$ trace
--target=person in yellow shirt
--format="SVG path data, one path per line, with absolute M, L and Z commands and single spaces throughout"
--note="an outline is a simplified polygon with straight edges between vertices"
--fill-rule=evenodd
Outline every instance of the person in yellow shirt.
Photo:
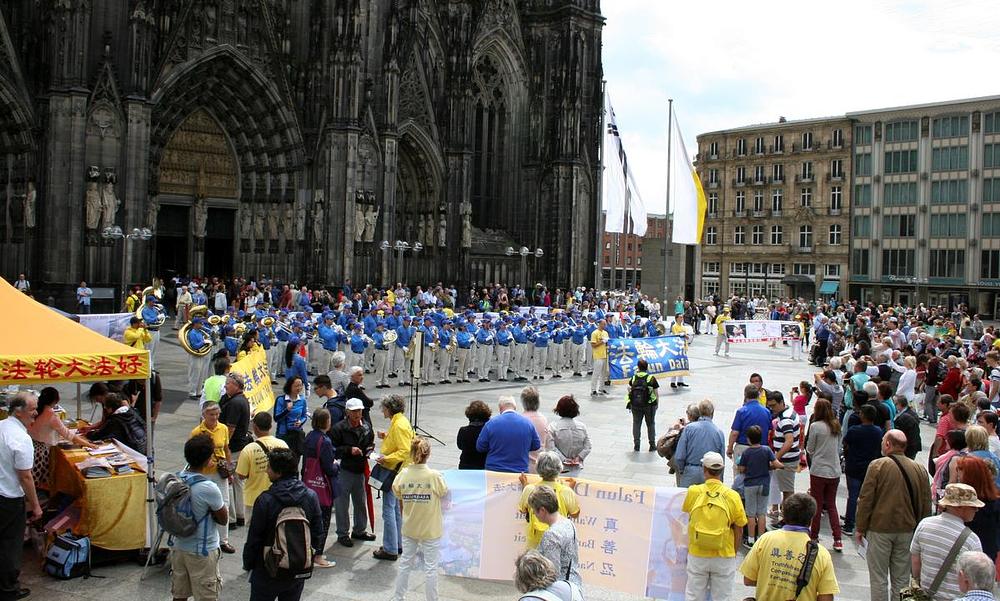
M 401 395 L 389 395 L 380 402 L 383 416 L 391 421 L 387 432 L 381 431 L 377 433 L 382 442 L 380 451 L 382 456 L 376 460 L 378 464 L 397 473 L 409 463 L 411 446 L 414 438 L 414 432 L 411 424 L 404 414 L 405 402 Z M 402 522 L 401 509 L 396 495 L 390 491 L 383 491 L 382 515 L 383 525 L 382 547 L 372 553 L 374 558 L 395 561 L 402 551 L 402 534 L 400 529 Z
M 804 601 L 832 601 L 836 594 L 840 592 L 829 551 L 823 547 L 811 542 L 809 527 L 817 508 L 815 500 L 806 493 L 794 493 L 782 502 L 783 528 L 764 533 L 755 543 L 740 567 L 745 585 L 755 587 L 757 601 L 783 601 L 789 599 L 798 599 Z M 814 548 L 815 560 L 807 585 L 799 591 L 796 581 L 804 560 L 810 552 L 810 547 Z
M 571 484 L 572 480 L 568 478 L 566 485 L 557 479 L 563 466 L 559 455 L 553 451 L 547 451 L 539 454 L 536 465 L 538 475 L 542 478 L 539 482 L 529 484 L 527 475 L 521 473 L 519 480 L 523 488 L 517 509 L 528 516 L 527 532 L 526 537 L 528 550 L 536 548 L 548 526 L 539 520 L 529 507 L 528 500 L 532 492 L 540 486 L 546 486 L 555 491 L 559 501 L 559 513 L 565 517 L 576 518 L 580 512 L 577 496 Z
M 607 343 L 610 337 L 606 329 L 606 321 L 602 319 L 597 321 L 597 328 L 592 333 L 590 339 L 590 344 L 592 349 L 593 367 L 591 385 L 591 396 L 602 395 L 607 395 L 607 391 L 603 389 L 604 383 L 607 379 L 608 375 L 608 356 Z
M 403 558 L 396 579 L 394 599 L 404 599 L 408 586 L 409 573 L 418 566 L 418 558 L 422 558 L 423 568 L 426 575 L 425 592 L 428 599 L 437 599 L 437 573 L 440 554 L 440 540 L 443 533 L 443 519 L 442 508 L 447 506 L 450 500 L 447 486 L 440 472 L 428 468 L 427 463 L 430 453 L 430 446 L 422 437 L 413 437 L 409 453 L 410 465 L 401 471 L 392 486 L 393 495 L 400 501 L 405 519 L 402 526 L 403 548 Z
M 684 313 L 676 313 L 674 322 L 671 326 L 671 335 L 678 336 L 683 336 L 685 341 L 683 347 L 686 351 L 689 339 L 688 338 L 688 332 L 684 322 Z M 684 376 L 676 376 L 671 378 L 670 388 L 685 387 L 689 387 L 684 381 Z
M 725 322 L 731 320 L 731 310 L 729 306 L 725 306 L 721 314 L 716 317 L 715 324 L 717 334 L 716 345 L 714 354 L 718 357 L 721 346 L 724 342 L 725 345 L 725 356 L 729 358 L 730 347 L 724 326 Z
M 152 341 L 152 336 L 146 328 L 142 319 L 138 317 L 134 316 L 130 320 L 130 325 L 125 330 L 123 336 L 124 343 L 139 350 L 144 350 L 146 344 Z
M 207 463 L 200 473 L 218 486 L 223 498 L 224 503 L 228 506 L 230 498 L 231 462 L 231 454 L 229 448 L 229 432 L 228 427 L 220 422 L 221 410 L 218 403 L 212 402 L 206 402 L 202 409 L 202 421 L 191 432 L 189 439 L 201 435 L 207 435 L 212 439 L 214 448 L 214 460 Z M 227 524 L 217 524 L 221 544 L 220 548 L 224 553 L 231 554 L 235 553 L 235 549 L 229 542 L 229 529 Z
M 271 483 L 267 473 L 268 462 L 267 453 L 276 448 L 288 448 L 288 444 L 272 435 L 273 419 L 270 413 L 262 411 L 253 416 L 251 426 L 255 440 L 243 448 L 238 457 L 236 468 L 236 476 L 244 481 L 243 488 L 244 505 L 248 508 L 247 514 L 252 514 L 252 508 L 258 496 L 270 487 Z
M 706 483 L 689 486 L 681 511 L 689 513 L 688 538 L 687 579 L 685 595 L 687 599 L 706 599 L 710 591 L 712 599 L 727 599 L 731 596 L 736 568 L 736 548 L 742 535 L 742 529 L 748 522 L 739 494 L 721 482 L 724 465 L 724 459 L 718 452 L 706 452 L 701 461 Z

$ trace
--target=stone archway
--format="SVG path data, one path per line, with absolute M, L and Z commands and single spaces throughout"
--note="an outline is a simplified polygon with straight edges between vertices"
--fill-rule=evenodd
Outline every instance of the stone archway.
M 441 259 L 447 255 L 447 221 L 450 217 L 444 202 L 442 187 L 440 159 L 429 147 L 422 131 L 415 126 L 404 130 L 399 144 L 396 193 L 395 239 L 421 243 L 424 247 L 423 251 L 406 261 L 406 278 L 410 281 L 424 281 L 441 273 Z
M 22 102 L 14 84 L 0 75 L 0 268 L 4 273 L 11 274 L 30 271 L 34 233 L 40 221 L 38 213 L 39 207 L 35 176 L 35 144 L 31 134 L 33 120 L 31 110 Z

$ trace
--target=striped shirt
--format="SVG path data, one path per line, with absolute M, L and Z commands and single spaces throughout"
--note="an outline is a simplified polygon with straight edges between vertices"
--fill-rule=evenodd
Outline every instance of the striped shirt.
M 800 454 L 800 423 L 797 415 L 792 407 L 788 407 L 776 418 L 776 426 L 772 442 L 772 448 L 776 455 L 780 452 L 785 443 L 786 435 L 791 433 L 793 437 L 793 442 L 790 448 L 779 460 L 784 463 L 798 463 Z
M 919 555 L 921 561 L 920 584 L 925 590 L 929 588 L 943 564 L 951 548 L 966 527 L 961 519 L 949 513 L 942 514 L 925 518 L 917 525 L 910 547 L 910 554 Z M 948 601 L 961 596 L 958 584 L 957 559 L 947 574 L 934 597 L 935 601 Z M 966 540 L 960 552 L 982 550 L 981 543 L 976 533 L 971 533 Z

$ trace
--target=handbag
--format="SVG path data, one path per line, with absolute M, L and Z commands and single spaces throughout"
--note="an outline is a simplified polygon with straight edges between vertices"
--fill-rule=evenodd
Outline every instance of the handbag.
M 314 457 L 307 457 L 304 462 L 302 481 L 305 487 L 313 491 L 316 495 L 321 507 L 330 507 L 333 503 L 333 497 L 331 483 L 329 478 L 325 473 L 322 468 L 320 457 L 320 453 L 323 437 L 318 437 Z
M 391 470 L 380 464 L 376 464 L 371 470 L 369 478 L 369 486 L 377 490 L 384 492 L 391 492 L 393 483 L 395 478 L 398 473 L 399 469 Z
M 940 586 L 956 560 L 961 549 L 967 539 L 972 532 L 970 528 L 966 527 L 952 546 L 949 552 L 928 589 L 923 589 L 918 582 L 900 591 L 900 601 L 932 601 Z

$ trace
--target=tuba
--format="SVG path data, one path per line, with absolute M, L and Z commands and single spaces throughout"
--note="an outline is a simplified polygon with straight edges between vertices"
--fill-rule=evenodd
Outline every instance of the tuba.
M 274 317 L 270 316 L 265 316 L 259 322 L 261 326 L 265 328 L 269 328 L 273 326 L 276 321 Z
M 197 357 L 206 357 L 211 351 L 213 346 L 211 341 L 207 339 L 202 347 L 198 349 L 192 348 L 187 338 L 188 331 L 192 326 L 192 321 L 188 321 L 182 326 L 178 332 L 178 337 L 181 347 L 188 353 Z M 189 312 L 189 316 L 192 320 L 195 317 L 202 317 L 208 314 L 208 308 L 204 305 L 199 305 L 191 308 Z
M 145 300 L 148 295 L 152 295 L 156 297 L 158 301 L 155 305 L 157 316 L 156 320 L 151 324 L 147 324 L 150 330 L 158 330 L 166 322 L 167 314 L 163 306 L 159 301 L 163 299 L 160 289 L 149 286 L 143 290 L 141 297 L 141 301 L 136 309 L 134 316 L 143 321 L 142 311 L 145 305 Z
M 657 322 L 654 327 L 660 336 L 664 336 L 664 335 L 668 334 L 668 329 L 664 322 Z
M 383 336 L 384 343 L 387 345 L 392 344 L 397 340 L 398 336 L 397 332 L 394 330 L 387 330 Z

